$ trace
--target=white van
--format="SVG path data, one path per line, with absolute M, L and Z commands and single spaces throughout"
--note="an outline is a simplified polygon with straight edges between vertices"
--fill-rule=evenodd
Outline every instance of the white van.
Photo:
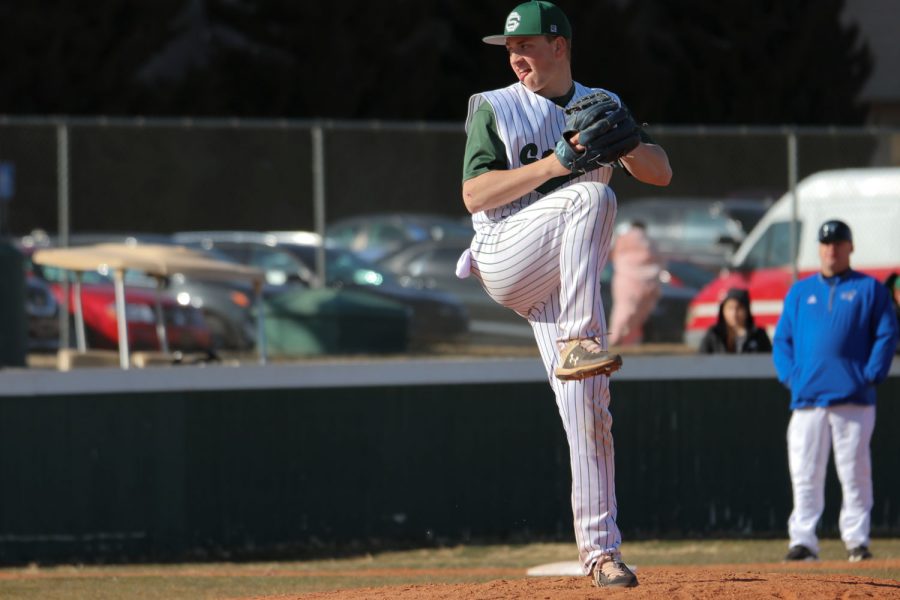
M 892 272 L 900 272 L 900 168 L 867 168 L 825 171 L 814 174 L 801 181 L 797 187 L 798 243 L 796 248 L 799 277 L 803 278 L 819 270 L 817 231 L 820 224 L 831 219 L 840 219 L 850 226 L 854 240 L 854 251 L 851 257 L 851 268 L 865 272 L 882 281 Z M 771 337 L 781 313 L 783 300 L 793 280 L 792 275 L 790 249 L 792 195 L 789 191 L 772 206 L 747 237 L 733 256 L 730 270 L 703 288 L 689 305 L 685 330 L 685 343 L 697 348 L 707 328 L 716 323 L 719 303 L 729 288 L 743 288 L 749 290 L 753 315 L 758 326 L 766 327 Z

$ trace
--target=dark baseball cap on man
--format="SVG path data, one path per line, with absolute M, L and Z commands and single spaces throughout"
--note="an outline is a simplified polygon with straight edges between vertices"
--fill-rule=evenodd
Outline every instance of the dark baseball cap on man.
M 852 242 L 852 234 L 848 225 L 842 221 L 838 220 L 830 220 L 825 222 L 819 227 L 818 236 L 818 242 L 825 244 L 831 244 L 840 241 L 847 241 Z
M 566 16 L 560 8 L 550 2 L 543 0 L 534 0 L 517 5 L 507 16 L 504 26 L 504 33 L 483 38 L 483 42 L 494 45 L 505 45 L 507 37 L 522 36 L 556 35 L 571 39 L 572 33 L 570 24 Z

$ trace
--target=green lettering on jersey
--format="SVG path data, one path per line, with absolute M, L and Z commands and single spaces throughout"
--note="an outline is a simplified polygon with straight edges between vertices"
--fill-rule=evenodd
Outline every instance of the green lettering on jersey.
M 529 143 L 524 146 L 521 150 L 519 156 L 519 160 L 523 165 L 530 164 L 537 161 L 538 147 L 533 143 Z
M 538 149 L 535 143 L 529 143 L 524 146 L 520 152 L 519 159 L 522 165 L 530 164 L 538 160 L 537 155 Z M 552 148 L 543 152 L 540 158 L 545 158 L 556 151 Z
M 538 149 L 536 143 L 529 143 L 524 146 L 520 152 L 519 159 L 522 165 L 534 163 L 538 160 Z M 553 190 L 562 185 L 567 181 L 575 177 L 575 174 L 553 178 L 537 188 L 536 191 L 545 194 Z M 541 158 L 544 158 L 554 153 L 555 149 L 551 148 L 542 153 Z

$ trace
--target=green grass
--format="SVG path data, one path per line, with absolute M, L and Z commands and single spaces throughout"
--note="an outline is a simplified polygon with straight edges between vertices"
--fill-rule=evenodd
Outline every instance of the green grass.
M 383 553 L 343 559 L 328 559 L 298 562 L 245 563 L 238 564 L 218 563 L 170 565 L 72 566 L 12 568 L 0 569 L 0 598 L 7 600 L 117 600 L 122 598 L 156 600 L 204 600 L 272 595 L 298 594 L 346 588 L 422 583 L 480 582 L 499 578 L 524 577 L 526 568 L 545 563 L 576 560 L 574 544 L 548 544 L 471 546 Z M 626 562 L 639 566 L 692 564 L 729 564 L 779 562 L 787 548 L 784 540 L 691 540 L 687 541 L 647 541 L 626 543 L 622 549 Z M 813 572 L 846 573 L 888 579 L 900 579 L 900 570 L 876 563 L 848 564 L 840 541 L 826 540 L 822 544 L 821 559 L 842 561 L 811 568 Z M 900 559 L 900 539 L 874 541 L 872 548 L 877 558 Z M 382 572 L 391 569 L 429 570 L 402 576 Z M 480 569 L 469 574 L 456 570 Z M 807 564 L 803 572 L 812 572 Z

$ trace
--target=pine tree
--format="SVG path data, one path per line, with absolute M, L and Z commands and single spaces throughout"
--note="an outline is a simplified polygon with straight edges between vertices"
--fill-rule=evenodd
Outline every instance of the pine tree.
M 690 123 L 809 124 L 813 123 L 860 124 L 868 111 L 857 98 L 871 70 L 872 58 L 868 46 L 860 41 L 857 27 L 840 23 L 845 0 L 734 0 L 713 3 L 702 0 L 682 0 L 678 2 L 647 4 L 647 10 L 637 15 L 631 27 L 640 41 L 637 58 L 639 79 L 631 84 L 642 89 L 637 98 L 642 110 L 655 115 L 657 122 Z

